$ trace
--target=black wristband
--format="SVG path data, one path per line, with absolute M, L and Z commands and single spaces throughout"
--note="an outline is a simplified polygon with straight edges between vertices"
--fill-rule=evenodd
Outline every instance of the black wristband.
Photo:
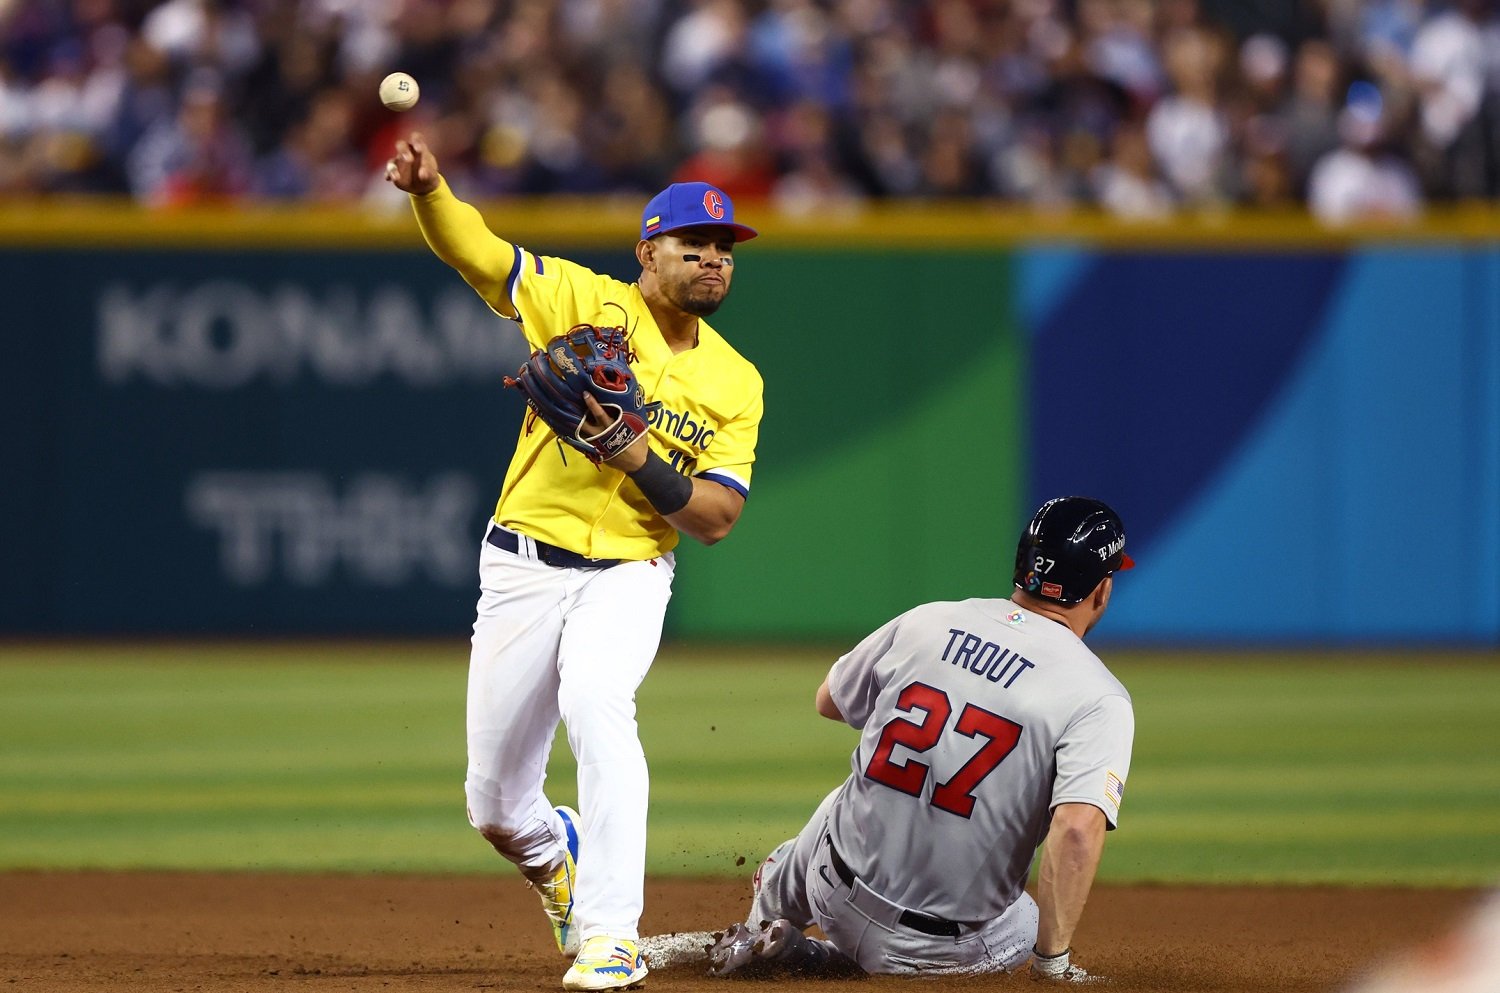
M 640 468 L 628 474 L 642 493 L 657 511 L 664 516 L 674 513 L 684 508 L 690 500 L 693 492 L 692 480 L 678 473 L 664 460 L 653 451 L 648 450 L 645 462 Z

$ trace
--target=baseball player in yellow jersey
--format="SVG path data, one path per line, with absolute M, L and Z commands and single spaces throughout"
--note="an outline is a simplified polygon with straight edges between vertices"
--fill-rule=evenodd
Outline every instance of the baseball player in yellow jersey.
M 732 530 L 747 498 L 762 407 L 761 376 L 705 321 L 725 299 L 732 283 L 734 246 L 756 232 L 735 222 L 730 198 L 706 183 L 675 184 L 647 203 L 636 249 L 640 280 L 628 284 L 562 259 L 538 256 L 491 233 L 476 210 L 453 196 L 420 135 L 398 142 L 386 176 L 409 195 L 425 240 L 498 314 L 515 319 L 534 348 L 580 323 L 624 328 L 629 363 L 649 399 L 659 403 L 645 436 L 597 467 L 534 418 L 526 418 L 481 550 L 481 591 L 472 641 L 467 710 L 469 764 L 465 788 L 470 822 L 539 891 L 560 951 L 577 956 L 562 980 L 566 989 L 598 990 L 634 987 L 648 972 L 637 943 L 643 891 L 648 775 L 635 721 L 635 694 L 655 655 L 674 574 L 673 550 L 681 533 L 712 545 Z M 577 760 L 580 813 L 550 804 L 543 791 L 547 759 L 560 719 Z M 605 429 L 608 419 L 590 397 L 590 434 Z

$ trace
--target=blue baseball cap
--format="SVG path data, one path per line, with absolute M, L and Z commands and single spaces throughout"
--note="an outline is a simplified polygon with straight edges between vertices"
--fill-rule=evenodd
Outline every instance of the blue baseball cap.
M 711 225 L 728 227 L 734 230 L 736 243 L 746 241 L 758 236 L 756 230 L 734 222 L 734 206 L 726 193 L 710 184 L 702 182 L 686 182 L 671 185 L 650 200 L 643 211 L 641 233 L 643 240 L 671 231 L 687 227 Z

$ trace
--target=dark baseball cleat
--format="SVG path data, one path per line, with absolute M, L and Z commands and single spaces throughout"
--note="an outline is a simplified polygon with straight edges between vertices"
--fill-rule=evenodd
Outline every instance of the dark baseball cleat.
M 764 927 L 752 949 L 753 957 L 774 961 L 798 957 L 800 952 L 805 958 L 809 944 L 806 934 L 786 920 L 777 920 Z
M 835 950 L 831 943 L 810 937 L 789 921 L 782 919 L 764 925 L 758 940 L 752 947 L 752 959 L 772 965 L 789 974 L 813 974 L 831 972 L 845 972 L 852 962 Z
M 775 975 L 809 975 L 813 974 L 854 975 L 860 971 L 852 961 L 835 950 L 831 943 L 810 937 L 788 920 L 781 919 L 753 928 L 745 924 L 736 924 L 715 935 L 715 942 L 706 947 L 709 963 L 708 975 L 718 977 L 733 975 L 739 978 L 762 978 Z
M 736 923 L 715 934 L 715 942 L 706 948 L 709 961 L 708 975 L 720 977 L 739 971 L 751 962 L 753 955 L 752 946 L 758 942 L 761 936 L 759 931 L 753 930 L 743 923 Z

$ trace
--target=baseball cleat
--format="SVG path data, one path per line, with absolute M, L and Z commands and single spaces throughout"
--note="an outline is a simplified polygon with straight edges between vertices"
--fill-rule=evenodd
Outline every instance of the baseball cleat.
M 648 973 L 645 957 L 639 952 L 637 941 L 600 935 L 591 937 L 584 941 L 576 959 L 563 978 L 564 989 L 589 991 L 633 989 L 639 986 Z
M 742 924 L 735 924 L 717 934 L 715 943 L 706 947 L 709 963 L 708 975 L 720 977 L 735 973 L 743 977 L 764 976 L 776 973 L 796 974 L 828 971 L 834 964 L 831 946 L 811 938 L 788 920 L 779 919 L 771 922 L 763 922 L 758 929 Z
M 752 929 L 741 922 L 729 926 L 722 932 L 715 933 L 715 942 L 705 948 L 709 961 L 708 975 L 723 976 L 739 971 L 751 962 L 753 956 L 752 947 L 760 938 L 760 932 Z
M 818 955 L 820 949 L 798 928 L 789 921 L 781 919 L 769 923 L 762 931 L 757 942 L 752 948 L 752 954 L 757 958 L 767 961 L 782 962 L 798 966 L 815 964 L 819 960 L 827 957 Z
M 1058 975 L 1044 975 L 1039 973 L 1034 969 L 1030 971 L 1030 978 L 1040 983 L 1050 983 L 1082 985 L 1095 985 L 1107 983 L 1106 977 L 1091 974 L 1079 966 L 1071 965 Z
M 1028 971 L 1029 978 L 1035 982 L 1046 983 L 1084 985 L 1095 985 L 1107 983 L 1106 978 L 1088 973 L 1084 968 L 1071 964 L 1065 967 L 1061 972 L 1051 973 L 1040 971 L 1034 963 Z
M 573 919 L 574 893 L 576 866 L 580 845 L 579 814 L 570 807 L 559 806 L 554 809 L 562 819 L 566 834 L 566 851 L 564 861 L 549 880 L 528 883 L 540 896 L 544 912 L 549 920 L 557 947 L 562 954 L 573 956 L 579 952 L 579 943 Z

